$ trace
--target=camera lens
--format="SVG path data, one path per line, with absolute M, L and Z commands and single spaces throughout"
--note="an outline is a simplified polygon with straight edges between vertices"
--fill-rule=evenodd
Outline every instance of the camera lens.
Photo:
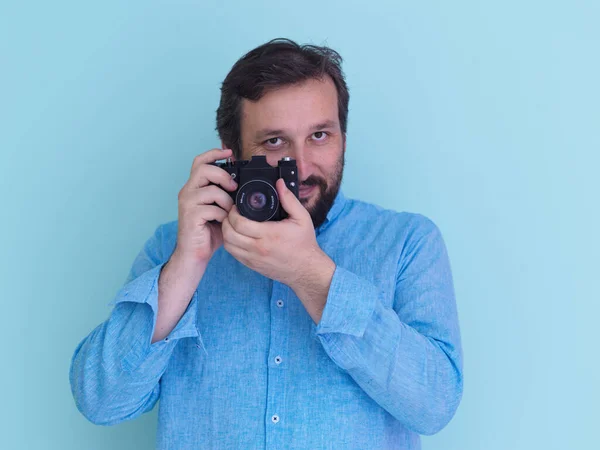
M 276 213 L 279 206 L 279 201 L 277 193 L 273 185 L 265 180 L 255 179 L 246 183 L 239 188 L 236 198 L 236 204 L 241 215 L 255 221 L 269 221 Z
M 253 192 L 247 197 L 249 198 L 248 203 L 249 207 L 256 211 L 258 211 L 263 210 L 267 203 L 267 197 L 261 192 Z

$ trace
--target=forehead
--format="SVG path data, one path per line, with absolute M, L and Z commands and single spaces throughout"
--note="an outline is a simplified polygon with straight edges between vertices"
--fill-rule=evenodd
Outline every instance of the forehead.
M 243 134 L 266 127 L 273 128 L 300 130 L 304 127 L 308 127 L 314 124 L 328 120 L 338 121 L 337 91 L 331 78 L 327 76 L 323 79 L 310 79 L 298 84 L 279 88 L 268 92 L 259 100 L 255 102 L 243 99 L 242 104 L 241 130 Z

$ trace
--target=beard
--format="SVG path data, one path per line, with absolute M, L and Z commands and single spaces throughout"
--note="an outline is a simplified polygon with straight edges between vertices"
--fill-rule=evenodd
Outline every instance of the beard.
M 302 182 L 300 186 L 316 186 L 318 190 L 318 195 L 299 200 L 306 209 L 310 215 L 315 229 L 324 223 L 339 191 L 343 176 L 343 171 L 345 164 L 345 153 L 343 150 L 334 170 L 328 180 L 321 177 L 313 176 L 312 175 Z M 311 206 L 307 206 L 311 203 L 315 203 Z

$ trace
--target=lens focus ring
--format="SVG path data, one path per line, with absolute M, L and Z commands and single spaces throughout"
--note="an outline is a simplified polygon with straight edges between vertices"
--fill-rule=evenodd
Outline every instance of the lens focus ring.
M 276 190 L 272 184 L 262 180 L 255 179 L 248 182 L 239 188 L 236 199 L 236 204 L 241 215 L 255 221 L 266 221 L 272 218 L 277 212 L 279 205 L 279 199 Z

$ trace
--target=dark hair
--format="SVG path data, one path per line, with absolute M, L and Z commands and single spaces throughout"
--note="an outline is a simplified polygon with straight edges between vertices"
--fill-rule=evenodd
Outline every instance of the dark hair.
M 216 129 L 225 146 L 232 149 L 237 159 L 241 154 L 241 111 L 242 97 L 251 101 L 258 101 L 269 90 L 288 85 L 292 85 L 310 79 L 321 79 L 328 75 L 333 81 L 337 91 L 339 120 L 342 133 L 346 135 L 349 97 L 349 93 L 341 66 L 342 58 L 334 49 L 312 45 L 300 45 L 291 40 L 281 38 L 270 41 L 250 51 L 236 62 L 222 83 L 220 104 L 217 110 Z

